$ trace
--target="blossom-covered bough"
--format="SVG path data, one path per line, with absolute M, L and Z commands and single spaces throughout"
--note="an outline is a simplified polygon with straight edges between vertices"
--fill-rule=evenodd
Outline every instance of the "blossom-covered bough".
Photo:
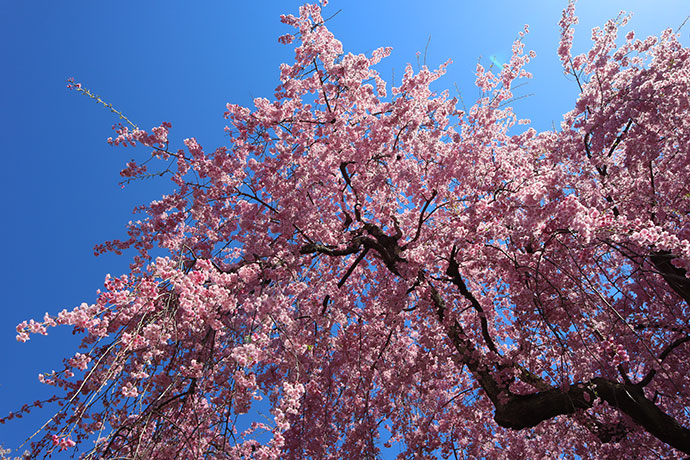
M 228 104 L 228 146 L 207 152 L 193 139 L 185 140 L 186 150 L 168 149 L 169 123 L 148 132 L 122 127 L 112 143 L 150 146 L 175 184 L 175 191 L 141 209 L 148 217 L 129 226 L 129 239 L 107 243 L 97 251 L 139 250 L 129 274 L 108 280 L 96 303 L 18 326 L 20 341 L 59 323 L 83 330 L 86 349 L 67 360 L 66 370 L 40 378 L 60 388 L 61 408 L 32 447 L 35 456 L 76 445 L 88 458 L 349 459 L 377 458 L 385 447 L 398 446 L 399 458 L 673 458 L 690 454 L 690 278 L 690 158 L 690 54 L 669 30 L 659 38 L 636 39 L 632 31 L 616 43 L 622 18 L 594 31 L 591 51 L 578 57 L 570 54 L 574 13 L 572 2 L 563 13 L 560 53 L 565 69 L 582 88 L 576 104 L 555 131 L 521 130 L 511 108 L 503 108 L 531 56 L 517 40 L 509 63 L 496 74 L 478 65 L 476 83 L 484 95 L 466 114 L 456 107 L 456 100 L 428 88 L 445 70 L 407 69 L 400 85 L 389 89 L 372 67 L 391 51 L 383 48 L 368 56 L 347 54 L 323 23 L 320 6 L 305 5 L 298 16 L 283 16 L 299 33 L 281 38 L 285 44 L 297 40 L 294 65 L 282 65 L 274 102 L 256 98 L 254 109 Z M 147 175 L 146 165 L 129 164 L 122 174 L 128 179 Z

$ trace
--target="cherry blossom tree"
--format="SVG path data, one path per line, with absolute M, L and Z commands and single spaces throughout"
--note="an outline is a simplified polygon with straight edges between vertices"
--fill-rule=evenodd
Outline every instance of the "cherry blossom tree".
M 509 62 L 498 73 L 477 65 L 476 83 L 483 95 L 466 113 L 454 99 L 429 88 L 445 71 L 407 68 L 400 85 L 389 88 L 373 67 L 391 51 L 379 48 L 369 56 L 348 54 L 327 28 L 318 5 L 304 5 L 298 14 L 281 17 L 297 31 L 279 40 L 295 46 L 295 63 L 282 65 L 274 100 L 255 99 L 253 109 L 227 104 L 228 145 L 205 151 L 193 137 L 179 151 L 170 148 L 168 122 L 148 132 L 121 124 L 112 145 L 145 145 L 163 166 L 150 173 L 151 162 L 131 163 L 121 172 L 126 181 L 154 174 L 170 177 L 174 191 L 139 209 L 146 217 L 129 224 L 127 240 L 104 243 L 96 252 L 137 250 L 129 274 L 108 278 L 97 302 L 17 326 L 19 341 L 58 325 L 70 325 L 83 334 L 83 349 L 67 359 L 64 370 L 40 378 L 55 388 L 59 410 L 32 446 L 32 456 L 83 446 L 87 458 L 257 458 L 377 458 L 386 447 L 399 446 L 399 458 L 673 458 L 690 453 L 690 279 L 690 115 L 690 54 L 671 31 L 639 41 L 632 32 L 618 39 L 627 18 L 620 17 L 593 31 L 590 51 L 571 56 L 575 5 L 571 2 L 563 13 L 559 56 L 582 92 L 556 131 L 536 132 L 507 107 L 516 79 L 530 77 L 524 66 L 534 57 L 517 39 Z M 256 416 L 256 405 L 271 406 L 266 420 Z

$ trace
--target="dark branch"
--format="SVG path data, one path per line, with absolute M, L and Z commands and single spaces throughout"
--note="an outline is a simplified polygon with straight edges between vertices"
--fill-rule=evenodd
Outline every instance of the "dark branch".
M 651 401 L 645 397 L 641 388 L 637 385 L 627 385 L 600 378 L 594 378 L 590 382 L 571 385 L 565 393 L 559 388 L 528 395 L 512 395 L 505 404 L 496 406 L 495 421 L 501 426 L 518 430 L 533 427 L 544 421 L 560 415 L 573 414 L 578 411 L 592 407 L 597 397 L 623 412 L 652 435 L 676 449 L 690 455 L 690 430 L 682 426 L 673 418 L 664 412 Z
M 589 144 L 591 136 L 591 132 L 588 132 L 584 137 L 584 145 L 586 153 L 588 159 L 592 160 L 592 156 Z M 611 148 L 609 155 L 610 156 L 621 141 L 623 135 L 629 129 L 632 119 L 618 138 L 614 142 Z M 605 197 L 606 201 L 613 205 L 613 210 L 614 217 L 618 217 L 620 213 L 612 198 L 610 194 Z M 595 168 L 599 174 L 603 182 L 607 175 L 606 164 L 602 167 L 595 165 Z
M 366 248 L 365 250 L 361 252 L 353 263 L 349 268 L 343 277 L 338 283 L 338 288 L 341 288 L 357 266 L 363 259 L 367 254 L 370 248 Z
M 611 157 L 622 140 L 625 135 L 628 131 L 632 125 L 633 121 L 634 120 L 630 119 L 629 120 L 627 124 L 623 130 L 620 135 L 617 136 L 617 137 L 613 143 L 608 153 L 608 156 Z
M 333 111 L 332 110 L 329 103 L 326 91 L 324 86 L 324 82 L 323 78 L 319 75 L 319 80 L 321 87 L 323 95 L 329 114 Z M 318 73 L 318 68 L 317 61 L 315 58 L 313 61 L 316 70 Z
M 426 201 L 420 213 L 419 219 L 415 235 L 412 240 L 411 240 L 402 247 L 403 250 L 407 248 L 411 244 L 417 241 L 421 233 L 421 229 L 423 224 L 427 218 L 424 217 L 426 211 L 431 202 L 433 201 L 437 194 L 437 190 L 433 190 L 431 197 Z
M 658 251 L 651 254 L 651 260 L 654 266 L 673 290 L 690 306 L 690 279 L 687 278 L 687 274 L 684 269 L 676 267 L 671 263 L 674 257 L 669 251 Z
M 370 249 L 374 249 L 378 254 L 388 269 L 393 273 L 399 276 L 400 274 L 396 266 L 397 263 L 406 261 L 401 257 L 402 249 L 398 243 L 403 233 L 397 227 L 394 235 L 387 235 L 381 228 L 374 224 L 368 223 L 363 223 L 364 230 L 369 233 L 372 237 L 359 236 L 355 236 L 347 247 L 340 249 L 334 246 L 312 243 L 303 245 L 299 250 L 300 254 L 312 254 L 317 253 L 332 256 L 342 256 L 357 253 L 362 246 L 366 250 L 359 256 L 348 270 L 345 276 L 339 283 L 340 288 L 342 285 L 357 265 L 364 257 Z
M 352 189 L 351 179 L 347 169 L 348 164 L 351 164 L 351 162 L 342 162 L 339 167 L 340 170 L 345 181 L 348 186 Z
M 667 358 L 674 349 L 683 344 L 690 341 L 690 336 L 686 336 L 676 340 L 670 344 L 663 350 L 658 359 L 661 363 Z M 645 376 L 637 385 L 641 387 L 648 385 L 656 374 L 656 369 L 651 369 Z
M 484 309 L 476 298 L 468 289 L 459 271 L 459 266 L 455 258 L 457 251 L 456 247 L 454 246 L 451 251 L 449 263 L 446 273 L 451 279 L 453 283 L 464 297 L 469 300 L 474 309 L 478 312 L 484 341 L 491 351 L 498 354 L 498 351 L 496 346 L 488 331 L 488 323 Z
M 362 244 L 362 239 L 358 237 L 355 237 L 348 247 L 342 249 L 338 249 L 334 247 L 315 243 L 310 243 L 303 246 L 299 249 L 301 254 L 307 254 L 320 253 L 332 256 L 340 256 L 352 254 L 358 252 Z
M 446 326 L 447 334 L 458 354 L 454 356 L 459 367 L 467 366 L 494 405 L 498 404 L 498 398 L 502 388 L 491 374 L 488 368 L 480 360 L 481 356 L 472 342 L 467 336 L 458 321 L 453 320 L 451 324 Z M 431 299 L 434 305 L 439 321 L 443 324 L 445 320 L 446 308 L 445 303 L 436 288 L 429 281 L 428 284 L 431 294 Z M 424 273 L 420 271 L 418 278 L 423 281 L 425 277 Z
M 573 384 L 565 391 L 559 388 L 552 388 L 528 395 L 515 395 L 495 378 L 491 370 L 491 365 L 484 362 L 484 358 L 465 334 L 461 326 L 456 320 L 445 329 L 457 353 L 455 360 L 461 366 L 466 365 L 495 407 L 495 421 L 500 426 L 517 430 L 534 427 L 540 423 L 560 415 L 570 415 L 593 406 L 595 400 L 599 398 L 628 416 L 652 435 L 676 449 L 690 455 L 690 430 L 682 426 L 673 418 L 664 412 L 652 401 L 646 398 L 641 385 L 628 383 L 624 384 L 601 378 L 595 378 L 588 382 Z M 445 304 L 438 291 L 429 283 L 431 297 L 441 324 L 445 319 Z M 620 437 L 624 433 L 611 433 L 611 440 Z M 452 277 L 456 267 L 449 267 L 447 274 Z M 600 439 L 607 438 L 606 433 L 596 433 Z M 458 265 L 454 261 L 455 249 L 453 249 L 451 264 Z M 672 344 L 673 349 L 680 345 L 680 339 Z M 541 382 L 537 381 L 541 389 L 547 387 Z M 526 375 L 531 376 L 529 371 L 521 369 Z M 424 280 L 424 274 L 420 272 L 420 278 Z M 682 344 L 690 340 L 682 339 Z M 672 351 L 667 351 L 665 357 Z

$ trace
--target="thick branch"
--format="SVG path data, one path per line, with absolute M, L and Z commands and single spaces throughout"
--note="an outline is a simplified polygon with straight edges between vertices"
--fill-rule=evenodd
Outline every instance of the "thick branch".
M 650 258 L 654 266 L 673 290 L 684 299 L 687 304 L 690 305 L 690 279 L 687 278 L 685 270 L 674 266 L 671 262 L 675 257 L 668 251 L 657 251 L 659 252 L 652 253 Z
M 362 243 L 365 247 L 376 250 L 379 255 L 386 266 L 391 272 L 399 276 L 400 274 L 396 266 L 397 263 L 405 261 L 401 256 L 403 249 L 399 246 L 398 242 L 401 236 L 401 232 L 397 231 L 394 235 L 388 235 L 380 228 L 376 224 L 364 223 L 364 229 L 374 238 L 363 238 Z
M 613 143 L 608 153 L 608 157 L 611 157 L 620 143 L 623 139 L 625 135 L 628 131 L 632 125 L 633 121 L 631 117 L 623 130 L 617 137 Z
M 505 404 L 496 406 L 495 421 L 501 426 L 518 430 L 535 426 L 541 422 L 560 415 L 572 414 L 579 410 L 591 408 L 597 396 L 627 415 L 652 435 L 676 449 L 690 455 L 690 431 L 664 412 L 645 396 L 639 386 L 622 384 L 601 378 L 594 378 L 589 383 L 571 385 L 567 392 L 555 389 L 528 395 L 512 395 Z
M 496 346 L 488 331 L 488 324 L 485 313 L 482 306 L 473 294 L 468 289 L 459 271 L 459 266 L 455 258 L 457 251 L 456 247 L 453 247 L 451 252 L 449 264 L 446 273 L 451 279 L 453 283 L 464 297 L 469 300 L 474 309 L 478 312 L 481 326 L 483 339 L 490 350 L 498 354 Z
M 667 346 L 662 352 L 658 358 L 659 362 L 663 362 L 670 354 L 674 349 L 690 340 L 690 336 L 686 336 L 676 340 Z M 656 369 L 651 369 L 645 376 L 637 385 L 641 387 L 648 385 L 656 374 Z
M 458 321 L 454 320 L 447 328 L 447 333 L 454 347 L 458 353 L 456 356 L 456 363 L 460 366 L 466 365 L 470 371 L 478 381 L 480 385 L 494 405 L 498 404 L 498 398 L 502 389 L 491 374 L 490 370 L 480 362 L 480 354 L 472 342 L 467 336 Z M 439 321 L 443 324 L 445 320 L 446 308 L 445 303 L 436 288 L 429 281 L 428 285 L 430 289 L 432 302 L 434 304 Z M 418 278 L 424 280 L 424 273 L 420 271 Z
M 359 198 L 357 191 L 353 186 L 351 181 L 351 177 L 348 172 L 347 168 L 349 164 L 353 164 L 353 162 L 341 162 L 339 168 L 341 172 L 343 178 L 347 186 L 349 186 L 353 193 L 355 197 L 356 202 L 354 207 L 355 217 L 357 221 L 361 221 L 361 215 L 359 210 L 361 206 Z
M 332 256 L 340 256 L 352 254 L 358 252 L 362 244 L 361 238 L 357 237 L 344 249 L 338 249 L 334 247 L 312 243 L 306 244 L 300 248 L 300 254 L 307 254 L 320 253 Z
M 517 430 L 534 427 L 540 423 L 561 415 L 569 415 L 593 407 L 595 400 L 599 398 L 629 417 L 649 433 L 661 441 L 678 450 L 690 455 L 690 430 L 682 426 L 653 402 L 645 397 L 642 384 L 620 383 L 598 377 L 590 381 L 572 385 L 565 391 L 559 388 L 552 388 L 525 369 L 518 366 L 523 381 L 534 380 L 539 392 L 526 395 L 518 395 L 511 393 L 507 386 L 496 379 L 493 372 L 502 366 L 497 363 L 487 363 L 485 357 L 468 337 L 457 320 L 447 318 L 446 304 L 438 291 L 420 270 L 417 277 L 420 284 L 426 281 L 438 319 L 446 328 L 446 333 L 457 353 L 453 356 L 459 368 L 466 365 L 495 407 L 495 421 L 500 426 Z M 395 263 L 404 260 L 399 256 L 402 251 L 398 243 L 399 235 L 386 235 L 377 225 L 365 223 L 364 228 L 372 237 L 357 236 L 344 250 L 316 244 L 308 244 L 299 249 L 302 254 L 317 253 L 338 256 L 355 253 L 362 247 L 375 250 L 393 273 L 398 274 Z M 690 283 L 684 277 L 685 271 L 671 265 L 672 255 L 665 253 L 654 253 L 651 260 L 670 285 L 687 301 L 690 297 Z M 446 273 L 463 295 L 479 313 L 482 327 L 482 334 L 489 348 L 496 352 L 495 345 L 488 332 L 488 325 L 481 305 L 468 289 L 460 274 L 458 264 L 455 260 L 456 248 L 453 248 L 448 268 Z M 682 338 L 673 343 L 663 354 L 662 360 L 674 349 L 690 339 Z M 623 433 L 611 433 L 611 439 L 618 439 Z M 604 443 L 607 433 L 596 433 Z
M 312 243 L 303 245 L 298 251 L 302 254 L 311 254 L 318 253 L 333 256 L 342 256 L 357 253 L 362 246 L 366 250 L 361 254 L 350 268 L 345 276 L 339 284 L 340 287 L 344 283 L 346 278 L 366 254 L 371 249 L 375 250 L 388 269 L 396 275 L 401 275 L 395 265 L 405 260 L 401 257 L 403 249 L 399 246 L 398 242 L 402 235 L 401 230 L 397 227 L 395 235 L 388 235 L 375 224 L 368 223 L 364 223 L 363 227 L 372 237 L 361 236 L 357 236 L 353 238 L 349 245 L 344 248 L 340 249 L 334 246 Z
M 480 356 L 473 344 L 464 333 L 459 323 L 455 321 L 447 329 L 447 333 L 458 353 L 458 361 L 470 370 L 495 407 L 495 420 L 500 426 L 517 430 L 536 426 L 540 423 L 560 415 L 568 415 L 592 407 L 597 396 L 628 416 L 652 435 L 676 449 L 690 455 L 690 430 L 682 426 L 673 418 L 664 412 L 644 395 L 642 386 L 629 383 L 623 384 L 601 378 L 594 378 L 589 382 L 572 385 L 565 392 L 558 388 L 544 389 L 547 385 L 539 385 L 542 391 L 527 395 L 515 395 L 498 382 L 487 365 L 480 362 Z M 454 258 L 455 248 L 447 272 L 461 292 L 477 308 L 478 303 L 465 286 Z M 430 285 L 432 301 L 436 307 L 439 319 L 443 324 L 445 316 L 445 305 L 437 290 Z M 523 370 L 529 377 L 529 371 Z
M 363 259 L 367 254 L 370 248 L 366 248 L 365 250 L 361 252 L 342 278 L 338 283 L 338 288 L 341 288 L 357 266 Z

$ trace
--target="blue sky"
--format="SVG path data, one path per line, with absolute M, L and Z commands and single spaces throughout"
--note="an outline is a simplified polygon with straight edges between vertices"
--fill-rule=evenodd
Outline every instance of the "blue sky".
M 300 2 L 290 0 L 258 2 L 161 0 L 104 2 L 75 0 L 68 2 L 4 2 L 0 19 L 0 54 L 4 70 L 0 75 L 0 140 L 5 164 L 0 173 L 3 202 L 0 238 L 3 243 L 0 270 L 0 417 L 27 402 L 46 397 L 50 390 L 37 382 L 37 373 L 59 368 L 62 357 L 73 354 L 76 340 L 69 330 L 53 330 L 48 337 L 35 337 L 27 344 L 16 343 L 14 327 L 23 320 L 93 301 L 106 273 L 119 274 L 126 271 L 129 258 L 110 255 L 93 257 L 93 245 L 122 236 L 133 206 L 151 201 L 169 189 L 169 181 L 139 182 L 120 189 L 118 173 L 128 159 L 145 155 L 146 151 L 110 147 L 106 141 L 117 118 L 90 100 L 66 89 L 65 80 L 71 76 L 111 103 L 145 130 L 164 121 L 172 122 L 171 147 L 178 148 L 184 138 L 195 137 L 207 150 L 223 144 L 224 108 L 226 101 L 250 106 L 254 96 L 271 98 L 277 82 L 279 63 L 291 61 L 292 48 L 278 44 L 277 37 L 291 30 L 279 22 L 280 13 L 295 13 Z M 350 53 L 369 52 L 381 46 L 393 46 L 393 55 L 378 67 L 384 79 L 398 83 L 407 62 L 416 63 L 415 52 L 424 50 L 430 35 L 426 64 L 434 68 L 450 57 L 454 62 L 436 88 L 452 90 L 457 84 L 467 105 L 477 97 L 473 74 L 478 57 L 487 65 L 509 57 L 512 42 L 525 23 L 531 24 L 525 47 L 538 53 L 528 68 L 535 77 L 516 93 L 533 95 L 514 103 L 518 116 L 531 119 L 536 129 L 549 129 L 571 107 L 577 94 L 576 84 L 562 75 L 556 54 L 560 13 L 566 0 L 472 2 L 456 0 L 332 0 L 326 9 L 325 17 L 343 9 L 328 25 Z M 575 38 L 575 52 L 587 46 L 591 28 L 616 15 L 623 7 L 636 14 L 629 26 L 641 36 L 658 33 L 666 27 L 677 28 L 690 13 L 690 4 L 681 0 L 580 0 L 577 11 L 580 21 Z M 53 413 L 48 409 L 0 427 L 0 444 L 14 449 Z M 682 43 L 689 45 L 690 23 L 682 32 Z

